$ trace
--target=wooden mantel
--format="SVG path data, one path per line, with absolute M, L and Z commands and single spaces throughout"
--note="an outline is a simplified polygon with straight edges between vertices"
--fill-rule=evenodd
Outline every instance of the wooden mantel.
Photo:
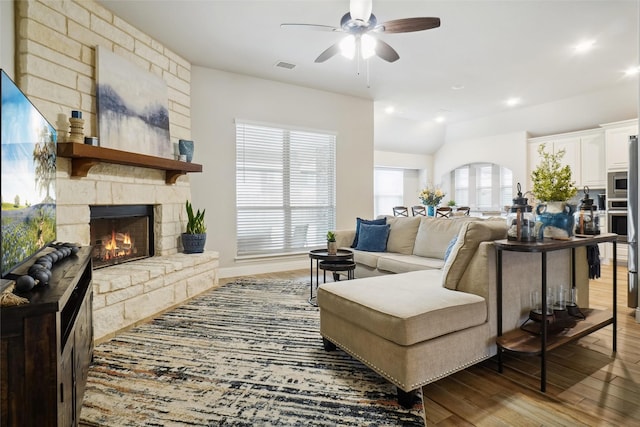
M 108 163 L 144 167 L 166 171 L 165 180 L 166 184 L 174 184 L 179 177 L 188 173 L 195 172 L 202 172 L 202 165 L 198 164 L 135 153 L 80 143 L 65 142 L 57 144 L 57 155 L 61 157 L 72 158 L 72 164 L 71 177 L 86 177 L 89 170 L 95 165 L 101 162 Z

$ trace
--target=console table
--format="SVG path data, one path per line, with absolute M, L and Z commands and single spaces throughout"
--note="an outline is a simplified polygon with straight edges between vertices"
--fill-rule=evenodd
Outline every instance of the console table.
M 49 284 L 21 295 L 29 300 L 29 304 L 1 308 L 0 368 L 1 390 L 0 426 L 66 426 L 77 426 L 93 350 L 92 300 L 92 276 L 91 247 L 82 247 L 78 253 L 56 263 L 52 269 L 52 277 Z M 17 274 L 23 274 L 32 262 L 20 267 Z M 44 249 L 42 253 L 47 253 L 48 249 Z
M 617 268 L 616 260 L 617 252 L 616 246 L 617 234 L 608 233 L 594 236 L 580 237 L 573 237 L 567 240 L 555 240 L 547 239 L 537 242 L 520 242 L 503 239 L 494 242 L 496 250 L 497 292 L 497 349 L 499 372 L 503 373 L 502 351 L 507 351 L 530 355 L 541 355 L 541 391 L 546 392 L 546 352 L 587 335 L 608 325 L 613 325 L 613 351 L 616 351 Z M 578 322 L 574 327 L 563 330 L 562 334 L 548 334 L 547 315 L 547 253 L 565 249 L 571 249 L 572 277 L 571 287 L 575 287 L 575 249 L 582 246 L 595 245 L 607 242 L 613 243 L 613 310 L 581 309 L 587 318 Z M 502 259 L 503 251 L 510 251 L 536 253 L 541 254 L 541 295 L 542 311 L 541 332 L 539 336 L 523 330 L 517 329 L 504 334 L 502 330 L 502 291 L 503 287 L 502 268 Z

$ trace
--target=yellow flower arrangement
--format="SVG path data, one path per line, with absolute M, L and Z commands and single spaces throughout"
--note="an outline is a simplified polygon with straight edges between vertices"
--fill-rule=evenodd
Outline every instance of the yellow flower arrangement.
M 439 188 L 429 186 L 420 191 L 418 196 L 424 205 L 431 206 L 437 206 L 445 196 L 445 193 Z

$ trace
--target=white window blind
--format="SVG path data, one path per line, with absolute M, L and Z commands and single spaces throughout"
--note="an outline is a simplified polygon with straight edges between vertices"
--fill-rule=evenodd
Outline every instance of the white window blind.
M 321 246 L 326 246 L 326 232 L 335 229 L 335 138 L 333 134 L 283 128 L 236 121 L 236 175 L 237 247 L 237 256 L 265 255 L 298 252 Z
M 376 216 L 385 214 L 389 215 L 393 212 L 393 207 L 403 205 L 404 193 L 404 171 L 401 169 L 375 168 L 374 171 L 374 212 Z

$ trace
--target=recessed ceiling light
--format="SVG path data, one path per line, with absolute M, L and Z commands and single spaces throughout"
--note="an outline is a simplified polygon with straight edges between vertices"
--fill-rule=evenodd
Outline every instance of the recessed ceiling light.
M 453 90 L 460 90 L 464 89 L 464 85 L 458 84 L 454 85 L 452 85 L 451 88 Z
M 629 67 L 625 72 L 626 77 L 627 76 L 631 76 L 635 75 L 640 74 L 640 66 Z
M 441 123 L 445 122 L 446 118 L 444 116 L 440 115 L 441 116 L 437 116 L 435 119 L 436 122 Z
M 581 42 L 574 46 L 574 51 L 577 53 L 585 53 L 592 49 L 593 48 L 595 44 L 595 40 L 588 40 Z
M 388 114 L 393 114 L 395 112 L 395 108 L 392 106 L 388 106 L 385 108 L 385 112 Z
M 509 106 L 515 106 L 521 103 L 521 99 L 517 97 L 513 97 L 508 99 L 504 102 Z

